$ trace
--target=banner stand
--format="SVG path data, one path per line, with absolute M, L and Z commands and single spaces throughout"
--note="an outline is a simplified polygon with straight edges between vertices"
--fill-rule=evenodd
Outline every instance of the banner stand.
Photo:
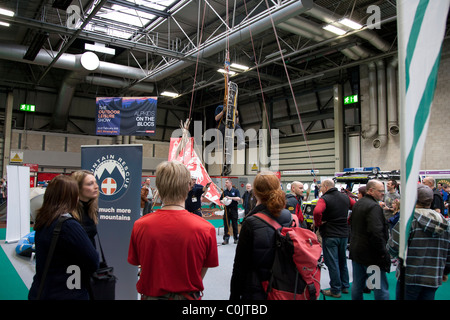
M 30 167 L 9 165 L 6 166 L 7 172 L 7 217 L 6 234 L 5 243 L 11 243 L 18 242 L 21 238 L 30 233 Z
M 126 145 L 103 145 L 81 146 L 81 168 L 93 172 L 98 184 L 100 193 L 98 202 L 99 220 L 97 228 L 108 265 L 114 268 L 114 274 L 118 279 L 116 285 L 116 300 L 136 300 L 136 285 L 138 278 L 138 267 L 130 265 L 127 261 L 131 232 L 135 221 L 140 218 L 140 196 L 142 169 L 142 152 L 143 146 L 139 144 Z

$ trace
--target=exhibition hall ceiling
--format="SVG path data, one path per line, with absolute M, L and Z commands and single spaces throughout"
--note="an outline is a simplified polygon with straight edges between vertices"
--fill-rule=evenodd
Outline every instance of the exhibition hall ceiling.
M 295 92 L 311 90 L 348 81 L 348 69 L 381 58 L 391 58 L 397 52 L 397 34 L 396 1 L 350 0 L 125 0 L 0 0 L 0 23 L 0 86 L 5 89 L 21 88 L 58 93 L 65 82 L 75 87 L 73 95 L 90 97 L 109 96 L 158 96 L 158 105 L 175 110 L 200 112 L 223 102 L 224 76 L 220 71 L 228 54 L 234 74 L 229 78 L 239 86 L 239 106 L 262 100 L 263 95 L 269 99 L 282 99 L 289 96 L 291 86 Z M 177 97 L 163 96 L 164 92 L 174 93 Z M 95 57 L 86 55 L 86 51 L 95 51 Z

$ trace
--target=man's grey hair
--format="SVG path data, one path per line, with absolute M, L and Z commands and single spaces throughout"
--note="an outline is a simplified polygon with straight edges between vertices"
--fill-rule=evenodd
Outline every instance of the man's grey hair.
M 329 189 L 332 188 L 336 187 L 335 186 L 335 185 L 334 181 L 330 179 L 325 179 L 327 180 L 322 181 L 322 185 Z
M 378 184 L 383 183 L 380 181 L 375 179 L 373 180 L 369 180 L 367 184 L 366 185 L 366 191 L 369 191 L 369 189 L 376 189 Z
M 423 180 L 423 182 L 427 184 L 427 185 L 429 184 L 434 187 L 436 185 L 435 183 L 435 179 L 433 177 L 429 176 L 427 178 L 426 176 Z M 429 183 L 426 183 L 427 182 Z

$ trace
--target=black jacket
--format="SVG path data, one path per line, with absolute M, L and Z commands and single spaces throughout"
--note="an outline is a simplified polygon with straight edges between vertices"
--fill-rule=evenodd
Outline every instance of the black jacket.
M 434 210 L 435 209 L 440 209 L 441 216 L 442 215 L 444 215 L 445 206 L 443 198 L 440 192 L 437 188 L 434 188 L 433 191 L 433 201 L 430 208 Z
M 326 223 L 322 224 L 319 229 L 322 237 L 331 237 L 344 238 L 348 237 L 348 212 L 350 208 L 350 201 L 349 197 L 345 194 L 340 192 L 335 188 L 330 188 L 322 197 L 326 204 L 326 208 L 322 214 L 322 221 L 326 221 Z
M 390 272 L 390 256 L 387 251 L 386 245 L 389 238 L 388 225 L 383 213 L 382 209 L 378 202 L 371 196 L 367 194 L 363 198 L 358 201 L 353 207 L 352 213 L 350 218 L 351 230 L 350 254 L 349 258 L 358 263 L 366 266 L 375 265 L 379 266 L 382 271 Z
M 261 212 L 271 215 L 264 205 L 257 205 L 244 220 L 241 229 L 234 262 L 230 290 L 231 288 L 230 300 L 262 300 L 266 299 L 266 295 L 262 287 L 261 282 L 269 279 L 270 275 L 270 271 L 275 257 L 275 230 L 266 223 L 258 218 L 252 215 L 256 213 Z M 292 217 L 291 213 L 287 210 L 283 209 L 279 217 L 275 219 L 282 226 L 287 227 L 291 225 Z
M 296 208 L 297 204 L 301 209 L 302 201 L 301 197 L 298 198 L 294 193 L 288 193 L 290 194 L 286 194 L 286 209 L 287 209 L 293 214 L 297 213 L 296 212 Z

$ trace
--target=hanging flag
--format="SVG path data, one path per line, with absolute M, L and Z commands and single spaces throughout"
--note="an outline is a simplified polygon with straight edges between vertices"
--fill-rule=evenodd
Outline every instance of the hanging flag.
M 211 185 L 205 195 L 205 198 L 214 203 L 220 206 L 224 205 L 220 201 L 221 194 L 218 190 L 216 185 L 212 181 L 204 166 L 202 164 L 193 147 L 194 145 L 194 138 L 189 138 L 185 146 L 180 150 L 182 151 L 177 154 L 178 147 L 182 140 L 182 138 L 171 138 L 170 143 L 168 161 L 175 160 L 184 163 L 192 174 L 197 177 L 196 183 L 200 184 L 204 186 L 211 181 Z
M 411 223 L 414 216 L 414 212 L 417 195 L 417 187 L 419 171 L 425 142 L 438 73 L 442 43 L 445 29 L 450 0 L 397 0 L 397 7 L 398 48 L 399 62 L 399 99 L 401 123 L 401 183 L 402 189 L 401 206 L 399 256 L 406 262 L 407 246 Z

